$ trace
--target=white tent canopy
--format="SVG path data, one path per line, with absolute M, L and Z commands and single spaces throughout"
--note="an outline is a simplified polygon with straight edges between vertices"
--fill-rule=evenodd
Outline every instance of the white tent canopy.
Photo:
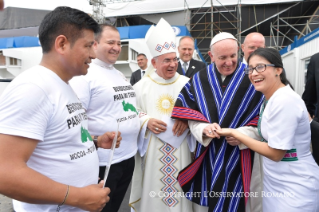
M 134 15 L 151 14 L 171 12 L 179 11 L 189 9 L 205 7 L 211 7 L 211 0 L 151 0 L 137 0 L 137 1 L 121 3 L 107 4 L 104 10 L 105 17 L 117 17 L 121 16 Z M 241 0 L 243 1 L 235 0 L 213 0 L 213 6 L 218 7 L 236 5 L 240 2 L 240 4 L 245 5 L 257 5 L 264 4 L 297 2 L 303 0 L 258 0 L 260 1 L 252 0 Z
M 211 0 L 144 0 L 138 0 L 136 1 L 127 2 L 121 3 L 107 3 L 104 9 L 104 13 L 106 17 L 115 17 L 131 15 L 153 14 L 180 11 L 188 9 L 198 8 L 205 7 L 211 7 Z M 79 9 L 85 12 L 92 13 L 92 7 L 89 3 L 89 0 L 59 0 L 49 1 L 29 0 L 25 1 L 19 0 L 6 0 L 5 3 L 5 7 L 15 7 L 35 9 L 49 10 L 53 10 L 56 6 L 67 6 Z M 243 5 L 257 5 L 264 4 L 297 2 L 303 0 L 240 0 L 213 0 L 213 5 L 217 7 L 233 5 L 237 5 L 239 3 Z

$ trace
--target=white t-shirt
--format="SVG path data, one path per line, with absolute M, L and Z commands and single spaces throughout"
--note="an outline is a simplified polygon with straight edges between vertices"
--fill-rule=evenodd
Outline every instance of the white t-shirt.
M 119 131 L 121 132 L 122 140 L 119 148 L 116 148 L 113 157 L 112 164 L 121 162 L 134 156 L 137 151 L 137 138 L 140 128 L 138 113 L 136 109 L 136 97 L 134 89 L 128 81 L 127 83 L 125 76 L 111 65 L 107 64 L 100 60 L 94 59 L 90 65 L 87 75 L 73 78 L 69 83 L 77 94 L 87 112 L 89 119 L 89 132 L 93 135 L 101 135 L 109 131 L 116 131 L 117 127 L 117 121 L 119 124 Z M 103 149 L 99 148 L 98 151 L 100 166 L 108 165 L 109 154 L 111 150 Z
M 311 135 L 307 109 L 300 96 L 296 93 L 288 85 L 279 89 L 272 95 L 267 104 L 262 115 L 261 128 L 262 137 L 267 140 L 269 146 L 275 149 L 285 150 L 289 150 L 281 161 L 276 162 L 264 157 L 263 161 L 264 177 L 264 193 L 268 195 L 263 196 L 263 211 L 273 211 L 275 207 L 277 211 L 319 211 L 318 203 L 319 187 L 319 168 L 310 152 L 310 141 Z M 291 195 L 285 198 L 278 198 L 275 194 L 285 193 Z
M 71 87 L 66 83 L 52 71 L 42 66 L 35 66 L 21 74 L 11 82 L 2 95 L 0 99 L 0 133 L 5 134 L 25 137 L 33 139 L 39 140 L 38 144 L 28 161 L 27 165 L 34 170 L 50 178 L 55 181 L 65 184 L 78 187 L 83 187 L 92 184 L 96 184 L 98 180 L 98 158 L 94 144 L 89 138 L 87 116 L 80 102 Z M 43 212 L 56 211 L 57 205 L 45 204 L 30 204 L 13 200 L 13 204 L 16 212 L 27 211 L 39 211 Z M 79 209 L 65 205 L 63 205 L 60 211 L 83 211 Z M 25 177 L 29 176 L 21 176 L 21 181 Z

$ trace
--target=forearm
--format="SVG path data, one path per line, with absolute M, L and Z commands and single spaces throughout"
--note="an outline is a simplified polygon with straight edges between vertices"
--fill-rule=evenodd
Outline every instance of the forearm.
M 249 126 L 245 126 L 235 129 L 237 130 L 241 133 L 247 136 L 256 140 L 261 140 L 261 139 L 258 133 L 257 127 Z M 241 142 L 238 146 L 240 150 L 247 149 L 247 146 L 242 143 Z
M 6 163 L 0 165 L 0 193 L 17 200 L 33 204 L 54 204 L 58 205 L 62 203 L 66 195 L 67 189 L 67 185 L 56 182 L 45 176 L 37 172 L 26 166 L 20 166 L 14 163 Z M 79 188 L 73 187 L 70 186 L 68 196 L 64 204 L 72 205 L 73 206 L 77 206 L 80 201 L 79 196 L 80 192 Z M 15 167 L 14 169 L 11 167 Z
M 233 130 L 232 135 L 234 137 L 240 141 L 244 144 L 249 148 L 254 151 L 274 161 L 280 161 L 284 156 L 286 152 L 286 150 L 272 149 L 274 148 L 269 147 L 267 143 L 265 142 L 261 142 L 243 134 L 236 130 Z

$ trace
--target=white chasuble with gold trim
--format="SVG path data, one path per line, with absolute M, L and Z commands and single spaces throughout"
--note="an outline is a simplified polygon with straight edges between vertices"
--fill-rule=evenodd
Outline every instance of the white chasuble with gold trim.
M 178 148 L 175 148 L 171 145 L 159 139 L 157 136 L 147 129 L 147 124 L 149 119 L 154 118 L 161 120 L 165 119 L 164 116 L 170 117 L 176 100 L 183 86 L 188 82 L 189 78 L 179 75 L 177 72 L 174 77 L 168 80 L 164 80 L 155 72 L 142 79 L 134 85 L 137 101 L 137 106 L 141 123 L 141 128 L 138 140 L 139 151 L 135 158 L 135 168 L 132 181 L 132 186 L 130 198 L 130 204 L 132 211 L 139 212 L 167 212 L 193 212 L 193 203 L 185 198 L 177 179 L 179 171 L 191 163 L 191 154 L 190 149 L 193 149 L 192 144 L 196 139 L 191 139 L 191 135 L 187 136 Z

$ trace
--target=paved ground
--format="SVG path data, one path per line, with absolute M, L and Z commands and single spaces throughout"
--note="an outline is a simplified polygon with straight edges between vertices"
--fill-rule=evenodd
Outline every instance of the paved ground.
M 0 212 L 14 212 L 12 208 L 12 202 L 10 198 L 6 197 L 5 196 L 0 194 Z M 130 212 L 130 207 L 128 205 L 129 201 L 130 187 L 129 188 L 123 201 L 121 207 L 118 212 Z
M 12 206 L 12 202 L 11 199 L 8 198 L 3 195 L 0 194 L 0 212 L 13 212 Z

